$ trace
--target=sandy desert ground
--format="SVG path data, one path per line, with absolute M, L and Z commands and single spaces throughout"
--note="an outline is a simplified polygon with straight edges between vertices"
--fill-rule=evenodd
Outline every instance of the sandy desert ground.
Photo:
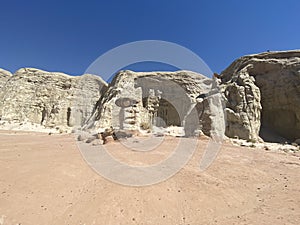
M 39 133 L 0 131 L 0 225 L 18 224 L 27 225 L 64 225 L 139 224 L 170 224 L 174 225 L 181 224 L 189 225 L 210 224 L 273 224 L 300 225 L 300 153 L 273 152 L 254 148 L 238 147 L 225 143 L 213 164 L 205 172 L 200 172 L 198 168 L 199 162 L 208 141 L 204 138 L 200 143 L 190 162 L 179 172 L 171 178 L 161 183 L 144 187 L 130 187 L 116 184 L 103 178 L 90 168 L 80 154 L 73 135 L 51 135 Z M 125 160 L 129 156 L 132 161 L 141 159 L 140 153 L 128 152 L 121 150 L 125 147 L 119 143 L 108 143 L 108 149 Z M 146 158 L 150 163 L 168 153 L 162 145 L 152 153 L 151 157 Z M 176 142 L 176 138 L 166 138 L 166 147 Z

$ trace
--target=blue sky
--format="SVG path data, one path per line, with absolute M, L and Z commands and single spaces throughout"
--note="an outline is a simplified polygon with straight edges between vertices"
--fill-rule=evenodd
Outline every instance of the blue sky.
M 13 72 L 22 67 L 33 67 L 51 71 L 60 71 L 74 75 L 81 75 L 93 61 L 102 54 L 119 45 L 138 40 L 161 40 L 173 42 L 188 48 L 200 56 L 214 72 L 221 72 L 235 59 L 246 54 L 258 53 L 268 50 L 287 50 L 300 48 L 300 0 L 255 0 L 249 1 L 227 0 L 211 1 L 191 0 L 155 0 L 147 1 L 143 0 L 77 1 L 29 1 L 6 0 L 0 2 L 0 67 Z M 145 70 L 159 69 L 166 70 L 170 68 L 157 64 L 150 65 L 146 64 Z M 143 66 L 136 66 L 132 69 L 143 70 Z

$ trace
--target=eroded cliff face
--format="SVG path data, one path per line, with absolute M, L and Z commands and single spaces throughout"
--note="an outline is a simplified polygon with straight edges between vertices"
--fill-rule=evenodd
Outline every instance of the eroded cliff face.
M 117 74 L 109 86 L 100 78 L 92 75 L 86 75 L 75 77 L 60 73 L 53 73 L 31 68 L 22 68 L 12 75 L 5 71 L 1 73 L 2 88 L 0 94 L 0 115 L 2 120 L 21 124 L 25 122 L 37 124 L 47 128 L 53 128 L 65 130 L 71 128 L 95 129 L 112 127 L 117 130 L 129 130 L 136 131 L 147 130 L 151 132 L 153 127 L 180 127 L 184 130 L 184 134 L 189 136 L 201 132 L 210 135 L 214 134 L 223 137 L 224 133 L 224 118 L 221 95 L 214 86 L 216 82 L 202 75 L 189 71 L 167 72 L 152 72 L 138 73 L 130 71 L 122 71 Z M 210 93 L 213 89 L 214 94 L 197 102 L 197 96 Z
M 7 81 L 12 75 L 10 72 L 0 68 L 0 91 L 1 89 L 5 84 Z M 0 93 L 1 95 L 1 90 Z
M 226 105 L 227 122 L 226 135 L 230 137 L 239 137 L 243 139 L 256 141 L 262 138 L 266 141 L 283 141 L 287 140 L 292 141 L 300 137 L 300 51 L 288 51 L 286 52 L 271 52 L 253 55 L 245 56 L 232 63 L 221 75 L 221 84 L 222 90 L 227 100 Z
M 253 141 L 266 141 L 277 142 L 294 141 L 300 138 L 300 51 L 287 51 L 285 52 L 271 52 L 252 55 L 242 57 L 234 62 L 218 76 L 210 79 L 200 74 L 188 71 L 166 72 L 144 72 L 120 71 L 108 86 L 99 76 L 87 75 L 75 77 L 60 73 L 52 73 L 30 68 L 19 69 L 13 76 L 10 72 L 0 69 L 0 116 L 2 120 L 19 123 L 28 122 L 51 128 L 76 128 L 93 129 L 114 127 L 114 129 L 139 131 L 144 130 L 150 130 L 154 127 L 182 127 L 186 135 L 194 135 L 198 132 L 208 135 L 216 134 L 221 137 L 225 132 L 228 137 L 238 137 L 242 139 Z M 223 122 L 226 121 L 226 130 Z
M 24 68 L 19 70 L 13 75 L 9 77 L 1 89 L 0 100 L 0 111 L 1 119 L 10 122 L 29 122 L 44 125 L 42 126 L 53 128 L 60 128 L 79 127 L 83 125 L 91 115 L 97 102 L 101 95 L 100 90 L 108 85 L 102 79 L 96 76 L 86 74 L 82 76 L 71 76 L 61 73 L 53 73 L 31 68 Z
M 117 129 L 133 130 L 150 129 L 154 126 L 161 127 L 175 126 L 179 127 L 183 127 L 186 135 L 193 135 L 200 130 L 208 135 L 215 134 L 223 137 L 224 131 L 224 117 L 220 93 L 216 93 L 217 97 L 213 97 L 205 98 L 203 102 L 197 102 L 197 98 L 200 94 L 212 92 L 213 86 L 213 80 L 206 77 L 200 74 L 188 71 L 166 72 L 144 72 L 120 71 L 109 86 L 108 90 L 102 97 L 99 102 L 97 111 L 94 117 L 96 127 L 113 127 Z

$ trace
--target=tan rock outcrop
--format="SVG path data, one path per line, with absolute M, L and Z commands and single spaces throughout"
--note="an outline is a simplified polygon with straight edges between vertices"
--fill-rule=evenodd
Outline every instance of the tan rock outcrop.
M 95 126 L 96 128 L 111 127 L 122 130 L 131 130 L 150 129 L 154 126 L 161 127 L 175 126 L 182 127 L 185 131 L 185 135 L 193 135 L 201 129 L 206 135 L 217 134 L 223 137 L 224 131 L 224 117 L 220 93 L 215 93 L 215 97 L 206 98 L 201 102 L 197 102 L 197 98 L 200 94 L 212 92 L 214 81 L 200 74 L 188 71 L 166 72 L 144 72 L 120 71 L 115 77 L 109 86 L 108 90 L 101 98 L 98 105 L 97 111 L 94 116 L 95 124 L 90 124 L 90 126 Z
M 255 142 L 263 140 L 274 142 L 293 142 L 298 143 L 300 138 L 300 50 L 281 52 L 270 52 L 245 56 L 238 59 L 219 75 L 215 73 L 213 79 L 190 71 L 164 72 L 144 72 L 120 71 L 108 86 L 100 77 L 91 75 L 71 76 L 61 73 L 52 73 L 30 68 L 19 69 L 14 75 L 7 71 L 0 69 L 0 118 L 5 121 L 26 122 L 40 124 L 49 128 L 65 128 L 82 127 L 86 129 L 101 130 L 112 127 L 117 131 L 122 130 L 135 132 L 142 131 L 146 133 L 156 130 L 164 134 L 170 132 L 180 136 L 185 135 L 189 136 L 201 133 L 211 136 L 223 136 L 225 132 L 228 137 L 236 137 Z M 167 131 L 167 127 L 172 128 L 173 132 Z
M 12 75 L 10 72 L 0 68 L 0 91 L 1 89 L 5 84 L 7 81 Z
M 242 57 L 231 64 L 221 75 L 221 88 L 227 100 L 226 105 L 227 122 L 226 135 L 230 137 L 237 137 L 248 140 L 256 141 L 260 140 L 260 137 L 267 141 L 278 141 L 288 140 L 292 141 L 300 137 L 300 51 L 287 51 L 285 52 L 270 52 L 246 56 Z
M 44 125 L 46 127 L 66 127 L 82 126 L 91 115 L 97 102 L 101 95 L 100 90 L 107 85 L 102 79 L 96 76 L 86 74 L 82 76 L 71 76 L 61 73 L 53 73 L 31 68 L 24 68 L 17 71 L 14 75 L 9 78 L 1 90 L 0 113 L 2 119 L 8 121 L 21 122 L 25 121 Z

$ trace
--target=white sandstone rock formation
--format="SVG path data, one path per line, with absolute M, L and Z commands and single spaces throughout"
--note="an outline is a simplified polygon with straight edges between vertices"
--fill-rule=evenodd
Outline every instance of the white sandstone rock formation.
M 200 74 L 188 71 L 166 72 L 144 72 L 120 71 L 108 86 L 100 77 L 91 75 L 71 76 L 61 73 L 52 73 L 30 68 L 19 69 L 14 75 L 7 71 L 0 68 L 0 116 L 2 125 L 7 121 L 6 127 L 13 127 L 18 126 L 26 128 L 32 123 L 47 128 L 62 130 L 77 127 L 96 132 L 112 127 L 117 130 L 126 130 L 143 133 L 160 131 L 161 135 L 170 134 L 177 136 L 189 136 L 203 133 L 216 138 L 223 137 L 225 132 L 228 137 L 235 137 L 253 142 L 264 141 L 299 144 L 300 136 L 300 50 L 280 52 L 270 52 L 246 56 L 242 57 L 234 62 L 218 76 L 210 79 Z
M 221 87 L 226 99 L 226 110 L 227 120 L 226 135 L 230 137 L 238 137 L 245 140 L 258 141 L 262 138 L 266 141 L 276 141 L 283 142 L 287 140 L 292 141 L 300 138 L 300 50 L 295 51 L 277 52 L 270 52 L 246 56 L 242 57 L 231 64 L 221 75 Z
M 101 95 L 101 88 L 106 88 L 107 84 L 99 77 L 86 74 L 82 76 L 71 76 L 61 73 L 53 73 L 31 68 L 24 68 L 19 70 L 14 75 L 9 76 L 9 73 L 0 71 L 0 76 L 4 78 L 3 73 L 9 77 L 1 89 L 0 94 L 0 116 L 2 120 L 15 123 L 30 122 L 36 124 L 40 124 L 48 128 L 62 128 L 81 127 L 92 114 L 95 106 Z
M 196 98 L 201 94 L 206 94 L 212 92 L 214 81 L 200 74 L 188 71 L 166 72 L 136 72 L 128 71 L 120 71 L 115 77 L 109 86 L 107 91 L 101 98 L 97 107 L 97 110 L 87 127 L 96 127 L 96 129 L 111 126 L 116 129 L 125 130 L 138 130 L 147 129 L 151 130 L 153 126 L 160 127 L 165 127 L 174 126 L 183 127 L 186 135 L 193 135 L 202 131 L 207 135 L 216 135 L 223 138 L 225 130 L 223 109 L 222 107 L 221 94 L 215 89 L 213 95 L 205 98 L 202 102 L 198 102 Z
M 1 93 L 1 88 L 4 86 L 7 81 L 12 75 L 10 72 L 0 68 L 0 91 Z

